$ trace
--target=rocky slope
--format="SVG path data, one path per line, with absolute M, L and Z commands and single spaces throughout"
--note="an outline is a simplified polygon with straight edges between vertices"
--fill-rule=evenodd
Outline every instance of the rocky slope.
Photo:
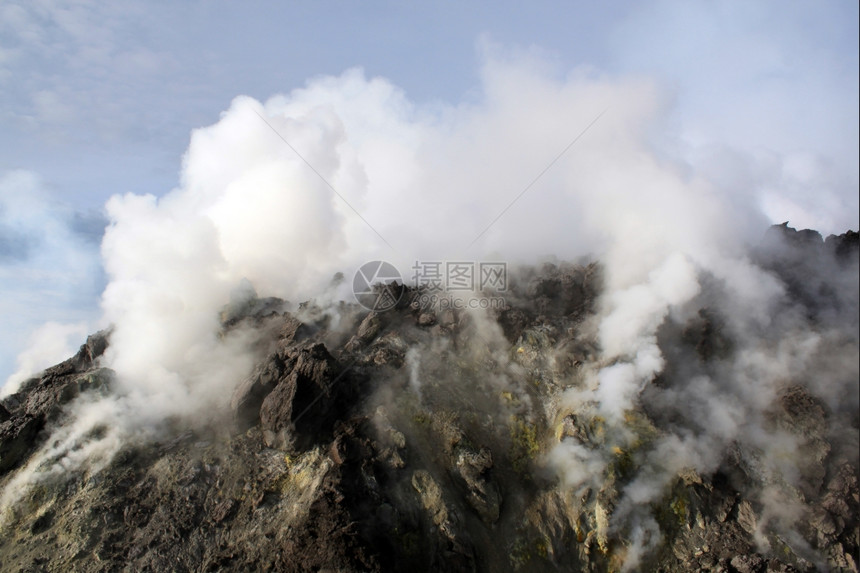
M 858 235 L 851 232 L 824 241 L 817 233 L 773 227 L 753 258 L 780 278 L 788 290 L 782 314 L 830 341 L 819 350 L 820 370 L 789 367 L 767 400 L 746 411 L 753 418 L 741 433 L 721 434 L 690 399 L 689 388 L 702 382 L 731 389 L 748 341 L 734 332 L 719 281 L 713 281 L 684 314 L 667 317 L 657 336 L 667 365 L 617 422 L 570 394 L 586 387 L 600 352 L 594 325 L 603 283 L 599 264 L 561 264 L 520 270 L 512 280 L 504 308 L 484 313 L 421 306 L 421 292 L 392 285 L 402 296 L 396 309 L 376 313 L 351 305 L 323 309 L 311 301 L 287 313 L 281 300 L 257 299 L 224 310 L 223 330 L 252 327 L 261 333 L 258 364 L 220 410 L 201 418 L 165 420 L 156 437 L 126 441 L 106 465 L 57 468 L 49 455 L 34 469 L 35 452 L 50 449 L 53 432 L 70 421 L 73 403 L 111 395 L 114 373 L 99 365 L 110 333 L 93 334 L 75 357 L 42 373 L 0 403 L 0 485 L 3 489 L 0 550 L 2 571 L 488 571 L 772 571 L 857 570 L 860 535 L 856 399 L 831 400 L 821 381 L 836 376 L 857 394 L 856 367 L 835 372 L 825 365 L 858 360 Z M 788 323 L 775 319 L 771 328 L 757 334 L 765 347 L 784 345 Z M 709 446 L 685 457 L 680 452 L 692 441 Z M 732 401 L 728 390 L 710 410 Z M 79 437 L 81 451 L 98 435 Z

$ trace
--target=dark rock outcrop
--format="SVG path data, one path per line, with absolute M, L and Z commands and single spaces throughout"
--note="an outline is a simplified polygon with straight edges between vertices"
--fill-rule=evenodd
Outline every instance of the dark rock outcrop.
M 344 389 L 349 386 L 352 380 L 340 378 L 341 368 L 323 344 L 318 343 L 299 348 L 285 356 L 285 363 L 291 366 L 287 374 L 285 368 L 277 383 L 262 402 L 259 412 L 261 428 L 267 445 L 285 448 L 298 440 L 300 448 L 327 439 L 330 435 L 339 414 L 343 414 Z
M 860 309 L 856 294 L 860 286 L 860 241 L 856 232 L 849 231 L 841 235 L 830 235 L 825 242 L 817 231 L 807 230 L 798 231 L 784 223 L 770 227 L 756 253 L 756 260 L 761 266 L 774 272 L 787 287 L 790 304 L 803 306 L 809 318 L 826 324 L 852 322 L 856 325 L 860 322 Z
M 17 467 L 34 451 L 39 447 L 47 436 L 43 432 L 47 425 L 59 423 L 64 413 L 64 407 L 84 392 L 107 394 L 111 386 L 114 374 L 111 370 L 98 367 L 98 360 L 107 348 L 110 331 L 102 331 L 89 336 L 76 355 L 60 364 L 47 369 L 38 377 L 25 381 L 18 391 L 4 398 L 0 406 L 0 475 Z
M 285 362 L 278 353 L 273 353 L 267 360 L 256 366 L 254 372 L 239 385 L 234 392 L 231 401 L 231 408 L 233 412 L 234 420 L 239 430 L 243 432 L 259 423 L 260 419 L 260 409 L 264 400 L 278 384 L 292 365 Z

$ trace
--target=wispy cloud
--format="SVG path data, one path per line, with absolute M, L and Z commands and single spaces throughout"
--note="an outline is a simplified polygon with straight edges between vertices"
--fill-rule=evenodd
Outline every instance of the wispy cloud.
M 96 297 L 104 284 L 98 250 L 100 238 L 99 216 L 92 213 L 79 213 L 47 192 L 37 177 L 30 172 L 19 171 L 0 175 L 0 309 L 4 318 L 0 338 L 0 374 L 3 380 L 15 369 L 19 378 L 50 365 L 61 356 L 56 352 L 49 352 L 39 359 L 32 353 L 15 367 L 15 357 L 26 348 L 28 335 L 45 322 L 74 323 L 77 334 L 82 322 L 94 325 L 98 317 Z

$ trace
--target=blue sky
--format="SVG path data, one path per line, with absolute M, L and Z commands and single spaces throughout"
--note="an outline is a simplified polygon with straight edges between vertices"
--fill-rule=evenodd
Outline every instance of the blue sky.
M 743 192 L 750 185 L 761 187 L 760 208 L 767 218 L 834 232 L 858 227 L 858 3 L 850 1 L 794 2 L 496 2 L 491 5 L 468 2 L 106 2 L 37 0 L 0 2 L 0 279 L 2 322 L 0 337 L 0 382 L 17 368 L 15 359 L 46 320 L 58 323 L 41 334 L 62 333 L 71 343 L 98 321 L 99 296 L 105 282 L 98 253 L 108 197 L 128 192 L 161 196 L 179 185 L 183 157 L 193 129 L 215 123 L 237 95 L 247 95 L 262 101 L 305 85 L 308 80 L 362 66 L 367 77 L 383 76 L 422 109 L 478 105 L 482 98 L 481 76 L 486 60 L 525 53 L 550 76 L 564 77 L 573 70 L 596 77 L 646 78 L 658 85 L 669 109 L 668 130 L 652 136 L 668 154 L 683 143 L 683 156 L 702 175 Z

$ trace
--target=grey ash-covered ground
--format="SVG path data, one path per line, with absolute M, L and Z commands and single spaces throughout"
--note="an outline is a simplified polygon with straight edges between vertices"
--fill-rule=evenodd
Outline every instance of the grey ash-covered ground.
M 856 397 L 846 396 L 844 409 L 830 402 L 821 381 L 834 372 L 822 365 L 820 380 L 808 370 L 788 371 L 772 400 L 758 407 L 754 429 L 790 444 L 776 471 L 753 439 L 713 439 L 714 464 L 669 470 L 654 465 L 670 435 L 705 443 L 711 429 L 696 423 L 695 404 L 678 403 L 691 380 L 726 378 L 748 342 L 735 337 L 718 302 L 719 284 L 706 287 L 683 318 L 668 316 L 657 334 L 667 364 L 616 428 L 595 409 L 572 407 L 566 396 L 584 382 L 600 351 L 593 329 L 602 290 L 601 266 L 594 263 L 521 268 L 511 279 L 507 308 L 481 313 L 419 307 L 417 292 L 404 287 L 398 308 L 377 314 L 349 304 L 324 309 L 311 301 L 288 313 L 280 300 L 254 299 L 224 311 L 223 330 L 252 327 L 260 331 L 258 365 L 223 401 L 226 407 L 201 418 L 165 420 L 155 439 L 128 440 L 104 467 L 81 466 L 40 473 L 31 466 L 36 452 L 50 447 L 54 430 L 68 423 L 73 403 L 112 395 L 113 375 L 99 360 L 109 342 L 109 333 L 93 334 L 75 357 L 49 369 L 0 403 L 0 487 L 5 492 L 0 537 L 0 568 L 4 571 L 519 571 L 716 571 L 735 572 L 857 570 L 860 535 Z M 843 336 L 817 359 L 830 364 L 857 359 L 858 235 L 852 232 L 823 241 L 817 233 L 773 227 L 752 258 L 781 278 L 788 292 L 785 313 L 793 322 Z M 572 487 L 557 468 L 566 446 L 600 461 L 598 474 Z M 775 319 L 761 339 L 777 344 L 788 319 Z M 635 504 L 638 485 L 661 484 L 656 496 Z M 27 468 L 35 477 L 23 485 L 14 480 Z M 773 508 L 790 507 L 789 520 Z M 846 381 L 856 394 L 858 380 Z

